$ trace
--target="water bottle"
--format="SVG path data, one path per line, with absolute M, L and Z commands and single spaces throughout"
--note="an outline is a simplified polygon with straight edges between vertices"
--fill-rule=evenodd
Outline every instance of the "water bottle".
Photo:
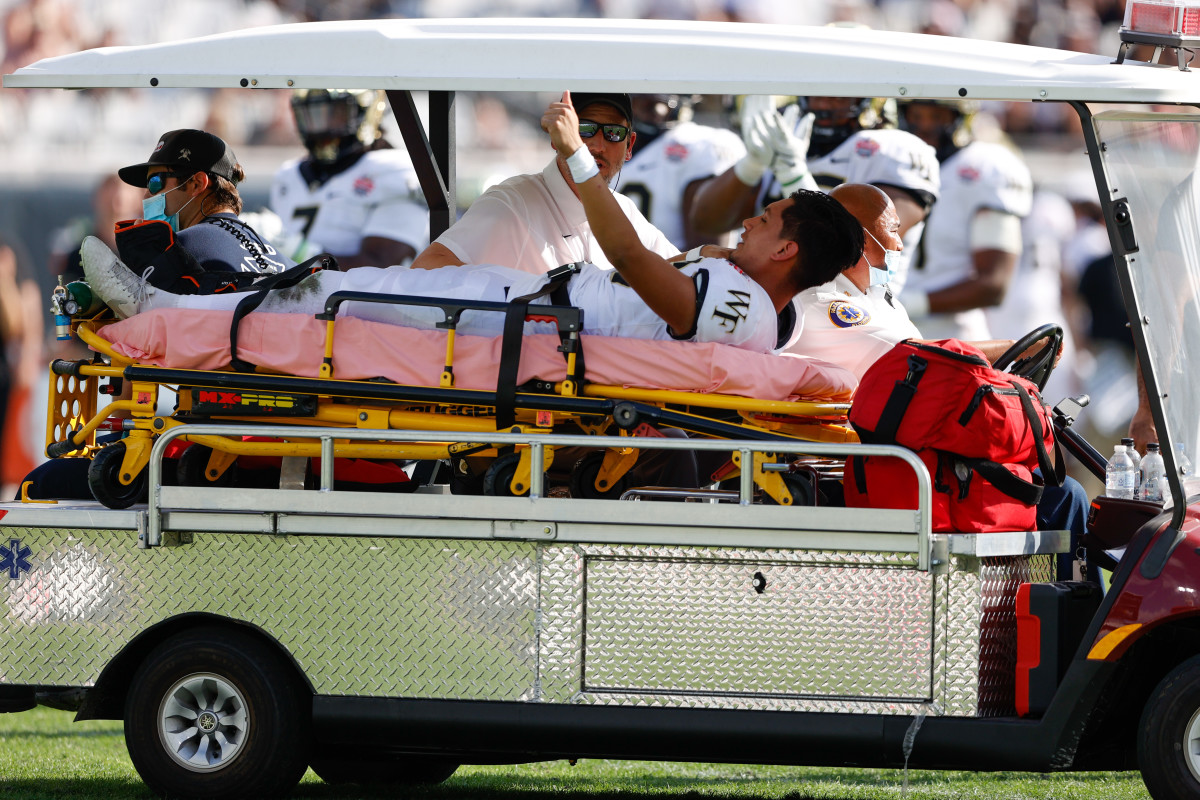
M 1141 464 L 1142 458 L 1136 449 L 1135 441 L 1132 437 L 1121 438 L 1121 444 L 1125 446 L 1129 455 L 1133 462 L 1136 479 L 1134 490 L 1134 497 L 1141 498 L 1142 489 L 1141 474 L 1142 476 Z
M 1145 500 L 1157 502 L 1163 502 L 1162 480 L 1165 476 L 1165 465 L 1158 443 L 1152 442 L 1147 444 L 1147 452 L 1141 463 L 1141 477 L 1140 484 L 1142 488 L 1139 497 Z
M 1110 497 L 1129 499 L 1133 499 L 1137 480 L 1137 475 L 1127 447 L 1123 444 L 1118 444 L 1115 448 L 1113 456 L 1108 460 L 1106 471 L 1106 495 Z
M 1175 446 L 1176 452 L 1176 465 L 1182 479 L 1186 479 L 1192 475 L 1192 463 L 1188 457 L 1183 442 L 1177 442 Z

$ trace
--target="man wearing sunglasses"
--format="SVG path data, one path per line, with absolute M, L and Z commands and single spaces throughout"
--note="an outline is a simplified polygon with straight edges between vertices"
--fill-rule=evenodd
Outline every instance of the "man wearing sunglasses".
M 481 194 L 461 218 L 418 256 L 412 266 L 426 269 L 467 264 L 496 264 L 540 275 L 567 263 L 588 262 L 610 269 L 611 265 L 596 241 L 563 158 L 559 156 L 538 173 L 513 176 Z M 581 93 L 576 95 L 579 112 L 578 133 L 599 168 L 601 177 L 610 188 L 631 154 L 638 135 L 633 131 L 630 96 L 620 93 L 599 94 Z M 664 257 L 680 252 L 667 237 L 648 221 L 629 198 L 618 194 L 616 198 L 642 244 Z
M 233 152 L 221 138 L 202 130 L 184 129 L 164 133 L 147 161 L 119 169 L 118 174 L 123 182 L 143 189 L 143 220 L 118 223 L 117 243 L 123 259 L 155 286 L 177 293 L 205 293 L 235 288 L 256 274 L 280 272 L 294 265 L 239 217 L 243 204 L 236 185 L 246 177 Z

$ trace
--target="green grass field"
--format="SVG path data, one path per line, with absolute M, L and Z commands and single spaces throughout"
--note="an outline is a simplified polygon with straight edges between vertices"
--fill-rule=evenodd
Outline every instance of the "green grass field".
M 839 800 L 871 800 L 903 797 L 902 771 L 603 761 L 582 761 L 575 766 L 559 761 L 512 767 L 463 767 L 444 785 L 424 789 L 371 793 L 356 788 L 327 786 L 310 771 L 294 795 L 301 798 L 412 797 L 439 800 L 490 798 L 529 800 L 546 797 L 586 800 L 593 797 L 613 800 L 643 796 L 683 798 L 773 798 Z M 0 800 L 55 798 L 150 798 L 126 755 L 120 722 L 71 722 L 72 714 L 40 707 L 27 713 L 0 715 Z M 1149 798 L 1137 773 L 1093 773 L 1058 775 L 915 772 L 910 773 L 907 797 L 917 800 L 958 798 L 1132 800 Z

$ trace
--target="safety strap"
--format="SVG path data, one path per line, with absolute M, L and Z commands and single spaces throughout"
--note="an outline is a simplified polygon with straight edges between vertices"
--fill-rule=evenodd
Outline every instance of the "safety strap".
M 1001 492 L 1029 506 L 1035 506 L 1041 499 L 1043 492 L 1043 486 L 1017 477 L 1000 463 L 982 459 L 974 459 L 952 456 L 976 472 Z M 970 476 L 964 481 L 959 478 L 960 492 L 959 500 L 965 499 L 970 480 Z
M 331 254 L 321 254 L 282 272 L 268 275 L 255 282 L 235 308 L 230 329 L 230 346 L 231 364 L 237 372 L 252 372 L 256 366 L 237 357 L 239 325 L 242 319 L 261 305 L 270 291 L 293 286 L 309 276 L 323 269 L 337 270 L 337 260 Z
M 570 301 L 567 287 L 571 277 L 579 272 L 582 263 L 576 262 L 558 267 L 547 274 L 547 281 L 536 291 L 510 300 L 505 313 L 496 394 L 496 426 L 498 431 L 511 426 L 515 423 L 515 400 L 523 334 L 529 306 L 533 300 L 549 295 L 551 304 L 569 306 Z M 576 361 L 579 374 L 584 374 L 583 353 L 580 348 Z
M 1056 461 L 1052 463 L 1044 442 L 1045 430 L 1042 425 L 1040 417 L 1036 412 L 1032 399 L 1026 389 L 1015 381 L 1010 381 L 1011 385 L 1016 389 L 1024 412 L 1031 426 L 1031 432 L 1034 437 L 1039 467 L 1042 473 L 1044 484 L 1054 486 L 1062 486 L 1066 468 L 1055 441 Z
M 913 398 L 928 365 L 927 360 L 911 354 L 908 358 L 908 371 L 904 379 L 896 382 L 881 413 L 874 432 L 868 437 L 871 443 L 895 443 L 895 438 L 905 413 Z

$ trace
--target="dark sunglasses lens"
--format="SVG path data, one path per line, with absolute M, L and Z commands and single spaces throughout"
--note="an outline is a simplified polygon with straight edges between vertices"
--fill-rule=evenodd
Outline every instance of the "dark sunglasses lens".
M 581 137 L 587 139 L 594 137 L 599 130 L 601 126 L 595 123 L 581 122 L 579 125 L 579 132 Z
M 624 126 L 612 124 L 603 126 L 603 134 L 605 139 L 610 142 L 620 142 L 624 140 L 628 133 L 628 128 Z
M 146 188 L 152 195 L 157 194 L 162 191 L 165 186 L 166 176 L 162 174 L 156 174 L 149 177 Z

